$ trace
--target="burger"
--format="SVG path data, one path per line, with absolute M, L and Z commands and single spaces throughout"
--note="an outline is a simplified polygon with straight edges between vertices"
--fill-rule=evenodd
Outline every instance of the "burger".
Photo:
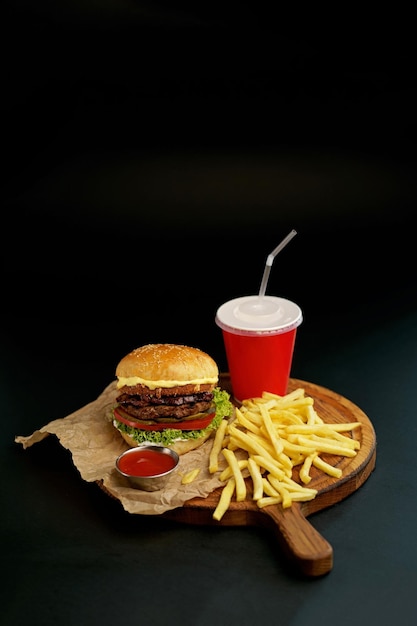
M 111 417 L 113 424 L 131 448 L 146 443 L 161 445 L 174 449 L 180 455 L 200 446 L 215 433 L 223 418 L 230 416 L 233 410 L 229 394 L 218 387 L 219 375 L 217 364 L 208 354 L 197 348 L 176 344 L 161 343 L 145 345 L 134 350 L 121 359 L 116 368 L 117 385 L 118 393 Z

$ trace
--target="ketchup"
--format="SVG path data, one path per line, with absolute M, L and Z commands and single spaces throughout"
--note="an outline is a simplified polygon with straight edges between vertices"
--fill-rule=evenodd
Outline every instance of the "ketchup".
M 151 476 L 165 473 L 175 466 L 175 461 L 170 455 L 152 450 L 142 450 L 138 449 L 122 457 L 119 461 L 119 468 L 123 473 L 134 476 Z

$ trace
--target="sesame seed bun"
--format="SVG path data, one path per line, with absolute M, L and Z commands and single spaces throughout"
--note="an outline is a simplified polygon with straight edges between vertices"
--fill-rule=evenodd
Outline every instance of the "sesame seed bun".
M 169 344 L 160 344 L 147 344 L 132 351 L 121 359 L 116 369 L 116 376 L 123 380 L 123 384 L 138 384 L 140 378 L 140 384 L 153 388 L 157 382 L 157 387 L 168 387 L 186 385 L 217 384 L 219 373 L 216 362 L 206 353 L 196 348 L 183 345 Z

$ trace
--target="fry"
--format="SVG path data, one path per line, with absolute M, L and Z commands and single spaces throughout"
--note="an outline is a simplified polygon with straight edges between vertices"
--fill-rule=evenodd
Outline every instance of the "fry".
M 283 450 L 283 446 L 282 442 L 278 436 L 277 437 L 276 431 L 271 418 L 270 414 L 264 405 L 260 405 L 260 410 L 263 421 L 267 434 L 269 437 L 274 449 L 277 456 L 279 456 Z
M 264 392 L 262 396 L 266 399 L 274 399 L 277 404 L 291 404 L 298 399 L 303 398 L 305 394 L 304 389 L 298 388 L 284 396 L 280 396 L 269 392 Z
M 313 460 L 313 465 L 327 474 L 334 477 L 338 478 L 342 476 L 342 470 L 331 465 L 324 461 L 321 457 L 317 455 Z
M 235 482 L 236 494 L 236 501 L 243 501 L 246 496 L 246 484 L 240 469 L 235 453 L 228 449 L 224 449 L 223 454 L 230 467 L 232 471 Z
M 312 440 L 319 438 L 323 438 L 329 440 L 329 443 L 333 443 L 337 442 L 344 446 L 357 450 L 360 448 L 360 442 L 357 440 L 346 436 L 341 433 L 350 431 L 357 427 L 356 423 L 352 423 L 350 428 L 344 429 L 341 424 L 323 424 L 317 423 L 315 424 L 298 424 L 288 425 L 285 430 L 289 440 L 294 441 L 299 440 L 292 435 L 310 435 Z
M 271 484 L 276 490 L 279 494 L 281 487 L 285 488 L 287 492 L 293 496 L 296 494 L 298 494 L 311 497 L 309 499 L 317 494 L 317 490 L 310 488 L 302 486 L 297 483 L 291 479 L 285 478 L 282 481 L 277 479 L 275 476 L 269 474 L 268 479 Z
M 311 480 L 311 477 L 309 473 L 312 465 L 313 459 L 317 453 L 313 453 L 306 457 L 301 468 L 299 473 L 300 477 L 300 479 L 304 484 L 308 484 Z
M 213 513 L 213 519 L 220 521 L 225 513 L 229 507 L 235 488 L 235 480 L 232 476 L 228 481 L 225 486 L 222 490 L 217 506 Z
M 241 448 L 252 454 L 259 454 L 264 455 L 271 456 L 255 439 L 244 432 L 239 430 L 235 426 L 230 426 L 229 428 L 231 436 L 235 438 L 239 443 Z M 273 459 L 273 457 L 270 458 Z
M 291 460 L 291 458 L 283 452 L 278 456 L 278 461 L 282 464 L 283 468 L 285 468 L 287 475 L 291 475 L 293 467 L 295 464 L 294 460 Z
M 305 446 L 283 439 L 283 443 L 284 453 L 292 459 L 299 457 L 300 455 L 304 456 L 308 456 L 313 451 L 312 448 Z M 294 464 L 294 459 L 293 462 Z
M 287 433 L 312 433 L 323 432 L 327 434 L 345 432 L 349 432 L 356 428 L 360 426 L 360 422 L 355 422 L 351 423 L 339 423 L 329 424 L 321 423 L 309 424 L 289 425 L 286 429 Z
M 229 478 L 233 476 L 233 471 L 229 464 L 221 473 L 219 477 L 219 480 L 223 482 L 227 481 Z M 238 465 L 240 469 L 240 470 L 245 469 L 248 467 L 248 459 L 238 460 Z
M 282 497 L 282 506 L 283 508 L 287 508 L 291 507 L 291 506 L 293 499 L 290 495 L 288 491 L 285 487 L 281 486 L 279 492 Z
M 192 470 L 191 470 L 185 474 L 182 478 L 181 483 L 185 485 L 185 484 L 189 484 L 195 480 L 195 479 L 198 475 L 200 471 L 200 468 L 196 468 Z
M 249 419 L 241 412 L 236 409 L 237 419 L 238 423 L 242 426 L 246 428 L 246 430 L 254 433 L 257 434 L 260 432 L 260 426 L 255 423 Z
M 216 431 L 215 436 L 209 457 L 209 473 L 215 473 L 218 469 L 218 464 L 219 456 L 222 446 L 228 424 L 227 420 L 223 419 Z
M 282 507 L 284 508 L 288 508 L 291 506 L 292 500 L 290 495 L 288 491 L 285 486 L 281 483 L 280 483 L 276 485 L 276 489 L 282 500 Z
M 280 497 L 278 493 L 274 487 L 273 487 L 268 478 L 264 477 L 262 478 L 263 490 L 263 491 L 266 496 L 275 497 L 279 496 Z M 259 502 L 258 500 L 258 504 L 259 506 Z
M 303 420 L 301 419 L 300 415 L 295 414 L 289 410 L 281 410 L 277 411 L 271 411 L 271 419 L 275 422 L 280 425 L 293 424 L 303 424 Z
M 307 420 L 307 424 L 322 424 L 323 420 L 319 417 L 312 404 L 311 406 L 306 407 Z
M 333 444 L 332 442 L 326 439 L 309 439 L 304 436 L 299 436 L 298 440 L 301 445 L 311 448 L 317 451 L 338 455 L 352 457 L 356 455 L 355 451 L 345 446 Z
M 270 459 L 274 459 L 276 455 L 275 449 L 267 435 L 260 431 L 260 435 L 256 434 L 251 435 L 252 439 L 257 442 L 265 454 L 266 453 L 272 458 Z
M 332 432 L 332 438 L 339 442 L 343 443 L 344 446 L 350 447 L 355 450 L 359 450 L 360 448 L 360 443 L 358 440 L 351 438 L 347 437 L 339 432 L 340 431 L 336 431 Z
M 342 435 L 337 432 L 330 432 L 326 437 L 324 433 L 319 432 L 311 434 L 311 441 L 317 441 L 326 442 L 331 445 L 336 445 L 338 444 L 347 449 L 355 450 L 359 449 L 360 445 L 358 441 Z
M 317 494 L 317 491 L 313 492 L 299 491 L 301 492 L 295 492 L 291 493 L 291 500 L 294 501 L 309 501 L 315 498 Z
M 282 502 L 282 498 L 279 494 L 276 496 L 266 496 L 262 498 L 260 498 L 257 502 L 257 506 L 260 508 L 264 508 L 265 506 L 269 506 L 281 503 Z
M 263 487 L 262 474 L 258 465 L 253 458 L 248 458 L 248 469 L 250 473 L 252 479 L 253 485 L 253 500 L 259 500 L 263 495 Z
M 257 464 L 264 468 L 271 474 L 276 477 L 280 479 L 284 478 L 286 472 L 280 467 L 278 465 L 274 460 L 270 461 L 267 457 L 260 455 L 254 455 L 253 459 L 255 460 Z

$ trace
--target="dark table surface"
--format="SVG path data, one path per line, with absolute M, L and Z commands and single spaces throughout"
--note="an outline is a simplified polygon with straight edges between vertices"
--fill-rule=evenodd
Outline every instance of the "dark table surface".
M 163 624 L 178 621 L 185 625 L 277 623 L 284 624 L 415 624 L 417 619 L 416 462 L 417 301 L 415 272 L 416 140 L 414 112 L 416 103 L 411 39 L 390 22 L 390 29 L 346 29 L 291 31 L 259 10 L 220 13 L 201 4 L 200 10 L 124 3 L 124 9 L 69 5 L 54 13 L 48 4 L 9 3 L 9 71 L 4 99 L 9 133 L 3 142 L 2 203 L 9 222 L 2 229 L 2 323 L 1 328 L 2 484 L 1 525 L 2 549 L 1 624 Z M 116 500 L 81 479 L 69 454 L 52 436 L 25 451 L 14 440 L 93 401 L 114 377 L 115 365 L 130 349 L 153 341 L 185 343 L 206 349 L 227 370 L 222 340 L 214 321 L 215 310 L 225 299 L 258 291 L 267 255 L 293 227 L 299 233 L 274 263 L 267 292 L 291 298 L 303 308 L 304 320 L 298 332 L 292 376 L 329 388 L 357 404 L 373 423 L 377 437 L 376 469 L 362 487 L 347 499 L 308 518 L 334 549 L 334 569 L 323 577 L 307 579 L 292 569 L 267 531 L 257 528 L 196 527 L 126 513 Z

